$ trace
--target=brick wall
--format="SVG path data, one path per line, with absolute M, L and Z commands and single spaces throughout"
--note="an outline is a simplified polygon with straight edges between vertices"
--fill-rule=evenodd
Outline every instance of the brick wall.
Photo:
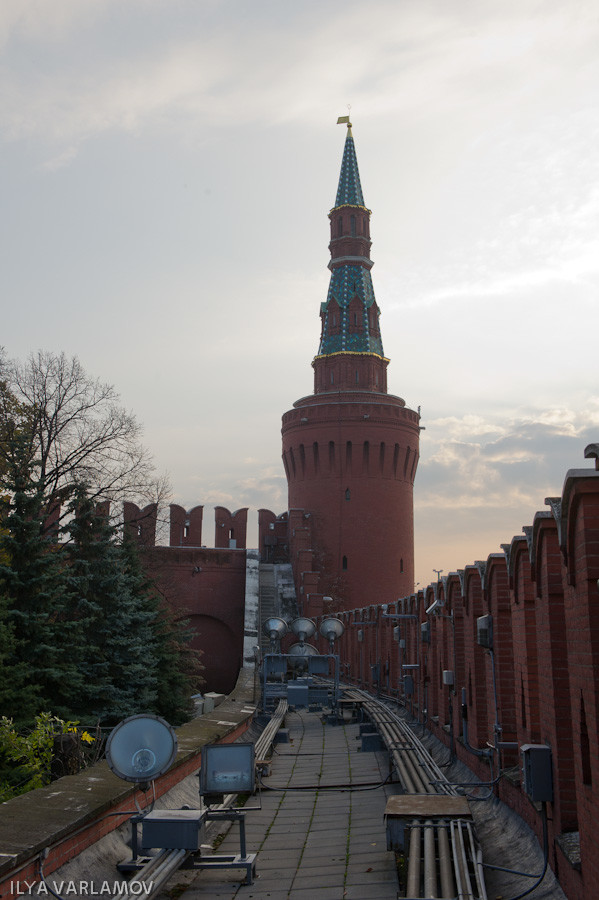
M 461 693 L 465 688 L 469 742 L 475 750 L 486 751 L 498 743 L 541 743 L 551 747 L 555 800 L 548 804 L 550 862 L 569 900 L 586 900 L 594 895 L 599 876 L 599 702 L 599 470 L 583 469 L 567 472 L 561 497 L 549 499 L 550 510 L 537 512 L 533 524 L 485 560 L 468 565 L 424 589 L 387 605 L 386 615 L 380 604 L 328 610 L 342 619 L 347 628 L 338 646 L 343 674 L 350 682 L 397 697 L 449 747 L 454 740 L 457 755 L 485 781 L 490 773 L 487 760 L 470 752 L 462 740 Z M 515 749 L 501 748 L 493 754 L 494 771 L 502 773 L 495 791 L 542 837 L 541 810 L 524 794 L 519 775 L 520 756 Z M 493 655 L 477 643 L 477 617 L 488 614 L 493 617 Z M 580 864 L 564 850 L 564 834 L 576 841 L 579 832 Z M 454 690 L 442 683 L 442 670 L 454 671 Z M 431 644 L 422 641 L 421 623 L 430 620 Z M 381 685 L 373 683 L 371 666 L 380 663 Z M 406 693 L 406 674 L 414 679 L 414 693 Z M 402 644 L 393 641 L 393 627 L 399 624 Z

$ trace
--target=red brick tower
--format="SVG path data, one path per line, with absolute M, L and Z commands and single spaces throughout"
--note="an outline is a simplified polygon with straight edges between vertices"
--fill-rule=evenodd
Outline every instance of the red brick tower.
M 350 122 L 348 127 L 335 206 L 329 213 L 331 224 L 331 278 L 327 299 L 321 306 L 322 331 L 318 354 L 314 359 L 314 394 L 299 400 L 283 417 L 283 459 L 288 482 L 289 509 L 302 509 L 309 517 L 315 568 L 321 572 L 320 591 L 334 596 L 337 604 L 349 609 L 377 602 L 391 602 L 414 591 L 413 485 L 419 453 L 419 414 L 407 408 L 403 399 L 387 394 L 387 367 L 379 327 L 379 312 L 371 282 L 369 211 L 364 204 Z

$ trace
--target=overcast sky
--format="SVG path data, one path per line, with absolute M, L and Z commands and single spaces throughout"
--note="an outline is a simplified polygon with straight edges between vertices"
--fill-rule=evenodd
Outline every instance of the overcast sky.
M 350 110 L 365 201 L 372 210 L 373 274 L 391 391 L 422 412 L 421 459 L 415 486 L 417 581 L 423 584 L 500 550 L 561 487 L 567 469 L 585 467 L 584 446 L 599 439 L 598 328 L 599 245 L 599 14 L 596 0 L 325 0 L 288 3 L 278 0 L 3 0 L 0 4 L 0 128 L 2 326 L 0 341 L 10 356 L 22 358 L 40 348 L 78 356 L 88 372 L 114 385 L 145 427 L 145 442 L 170 477 L 176 503 L 205 506 L 205 543 L 214 546 L 213 504 L 250 508 L 253 543 L 257 508 L 286 509 L 286 483 L 281 462 L 280 415 L 313 389 L 312 359 L 318 349 L 319 309 L 328 287 L 328 210 L 333 207 L 345 135 L 336 118 Z

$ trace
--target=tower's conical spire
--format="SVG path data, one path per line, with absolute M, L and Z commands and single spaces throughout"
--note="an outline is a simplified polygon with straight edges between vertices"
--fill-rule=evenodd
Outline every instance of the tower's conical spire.
M 322 331 L 318 354 L 314 360 L 316 392 L 343 389 L 386 391 L 386 368 L 388 361 L 384 356 L 379 326 L 379 311 L 376 301 L 370 273 L 373 263 L 370 257 L 370 210 L 365 207 L 351 125 L 348 117 L 343 117 L 339 122 L 347 122 L 348 129 L 346 137 L 335 206 L 329 213 L 331 223 L 330 260 L 331 278 L 326 301 L 321 304 Z M 367 359 L 358 359 L 353 366 L 339 364 L 340 360 L 330 359 L 340 354 L 356 354 Z
M 361 185 L 354 143 L 350 122 L 348 127 L 336 199 L 335 207 L 346 205 L 351 205 L 364 206 L 364 202 Z

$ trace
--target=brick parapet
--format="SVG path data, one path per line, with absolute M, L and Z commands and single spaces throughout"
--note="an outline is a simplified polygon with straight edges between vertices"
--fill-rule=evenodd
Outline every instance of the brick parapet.
M 599 842 L 595 826 L 599 816 L 599 555 L 599 470 L 573 470 L 567 474 L 561 498 L 552 498 L 552 510 L 537 513 L 532 526 L 504 546 L 504 554 L 491 554 L 485 562 L 468 566 L 414 594 L 409 594 L 389 605 L 389 611 L 416 617 L 400 620 L 405 649 L 398 647 L 390 662 L 389 693 L 402 699 L 408 709 L 449 747 L 447 708 L 439 674 L 445 669 L 454 669 L 456 693 L 466 686 L 470 745 L 481 748 L 493 743 L 494 703 L 490 656 L 476 642 L 476 618 L 484 613 L 492 614 L 501 739 L 550 745 L 552 753 L 555 797 L 549 805 L 550 864 L 556 871 L 569 900 L 587 900 L 591 885 L 599 883 Z M 376 626 L 366 627 L 361 660 L 356 627 L 348 627 L 339 648 L 343 665 L 349 664 L 353 683 L 361 682 L 370 687 L 365 666 L 376 652 Z M 542 838 L 540 808 L 531 803 L 514 771 L 500 777 L 496 791 Z M 472 755 L 461 738 L 460 702 L 454 702 L 453 730 L 457 756 L 486 781 L 489 773 L 488 761 Z M 378 650 L 381 664 L 390 648 L 385 631 L 396 623 L 382 618 L 370 605 L 369 616 L 378 618 Z M 561 835 L 580 830 L 580 866 L 564 852 Z M 427 618 L 425 610 L 440 600 L 430 615 L 432 645 L 419 644 L 421 622 Z M 408 670 L 414 679 L 414 694 L 406 697 L 401 678 Z M 504 754 L 504 764 L 521 762 Z M 339 608 L 336 614 L 351 617 L 352 613 Z M 425 712 L 427 691 L 429 712 Z
M 128 819 L 134 802 L 143 809 L 150 803 L 150 795 L 136 789 L 135 785 L 123 781 L 111 772 L 106 762 L 102 762 L 76 775 L 65 776 L 50 785 L 1 803 L 2 815 L 0 819 L 0 899 L 16 898 L 16 881 L 39 882 L 39 862 L 42 853 L 49 852 L 43 864 L 46 877 Z M 171 768 L 154 782 L 156 796 L 160 797 L 190 774 L 199 769 L 201 749 L 207 743 L 233 741 L 250 725 L 253 715 L 249 705 L 256 702 L 253 670 L 242 670 L 234 690 L 218 708 L 218 713 L 195 719 L 177 729 L 178 749 L 176 760 Z M 122 816 L 112 814 L 122 811 Z

